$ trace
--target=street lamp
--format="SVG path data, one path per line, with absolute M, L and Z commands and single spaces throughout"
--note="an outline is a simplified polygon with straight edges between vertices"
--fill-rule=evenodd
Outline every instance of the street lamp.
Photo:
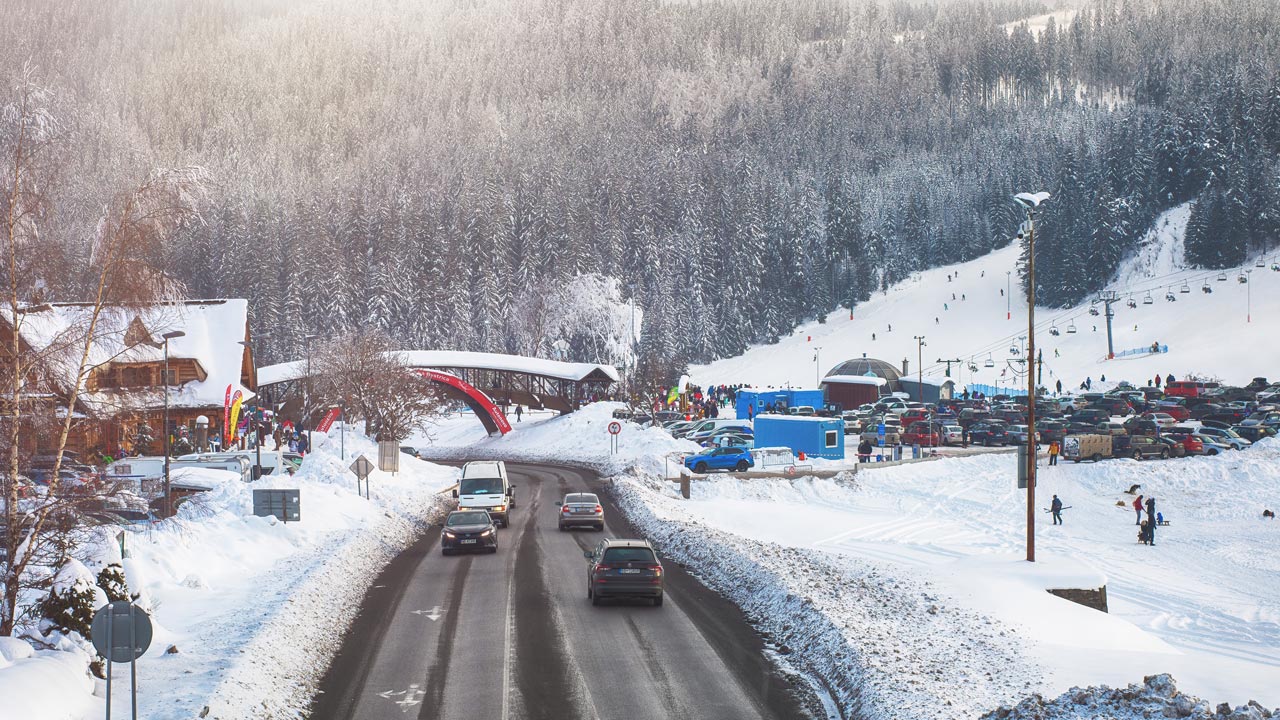
M 916 339 L 918 344 L 918 361 L 917 365 L 918 377 L 918 402 L 924 403 L 923 385 L 922 378 L 922 349 L 925 344 L 924 340 L 925 336 L 913 336 L 913 339 Z
M 171 516 L 172 511 L 170 465 L 171 457 L 169 422 L 169 388 L 170 384 L 169 365 L 169 340 L 186 336 L 184 331 L 172 331 L 162 335 L 163 345 L 163 362 L 164 404 L 163 421 L 164 445 L 164 477 L 165 511 L 166 517 Z
M 262 442 L 261 431 L 262 433 L 262 424 L 255 416 L 254 425 L 254 436 L 256 460 L 256 465 L 254 473 L 254 480 L 262 478 L 261 448 Z M 253 348 L 250 341 L 245 340 L 238 343 L 250 352 L 251 360 L 253 357 Z M 260 410 L 261 406 L 255 395 L 254 410 Z
M 815 386 L 820 388 L 821 384 L 820 375 L 820 352 L 822 348 L 819 346 L 815 346 L 814 351 L 815 373 Z
M 304 335 L 304 342 L 306 357 L 306 382 L 304 385 L 304 391 L 303 412 L 300 420 L 301 430 L 304 435 L 308 451 L 310 450 L 310 443 L 311 439 L 307 433 L 307 429 L 310 407 L 310 394 L 312 383 L 311 352 L 311 341 L 319 339 L 320 335 Z
M 1015 201 L 1025 209 L 1027 214 L 1028 264 L 1027 270 L 1028 278 L 1028 330 L 1026 351 L 1028 394 L 1027 467 L 1026 546 L 1028 562 L 1035 562 L 1034 544 L 1036 447 L 1035 402 L 1035 373 L 1031 371 L 1035 353 L 1035 289 L 1034 210 L 1051 195 L 1046 192 L 1034 193 L 1020 193 L 1014 196 Z

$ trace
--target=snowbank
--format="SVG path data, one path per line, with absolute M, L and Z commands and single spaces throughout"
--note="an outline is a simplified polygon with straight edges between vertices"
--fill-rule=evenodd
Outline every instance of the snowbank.
M 1110 718 L 1116 720 L 1136 720 L 1155 717 L 1191 718 L 1195 720 L 1264 720 L 1280 716 L 1280 709 L 1269 710 L 1254 702 L 1233 709 L 1225 702 L 1211 711 L 1206 701 L 1179 692 L 1173 678 L 1167 674 L 1146 677 L 1141 685 L 1131 683 L 1127 688 L 1115 689 L 1104 687 L 1073 688 L 1054 700 L 1046 700 L 1038 695 L 1023 701 L 1014 707 L 1004 707 L 983 716 L 983 720 L 993 719 L 1028 720 L 1093 720 L 1097 718 Z
M 371 478 L 371 501 L 358 497 L 348 465 L 361 453 L 376 460 L 376 444 L 347 433 L 345 458 L 339 456 L 338 443 L 318 437 L 317 447 L 294 477 L 269 477 L 251 484 L 208 476 L 216 486 L 182 506 L 177 517 L 141 532 L 127 532 L 124 566 L 131 591 L 142 593 L 138 603 L 151 610 L 155 628 L 154 644 L 138 665 L 140 714 L 149 718 L 296 718 L 308 706 L 318 681 L 369 585 L 383 565 L 420 535 L 422 528 L 448 504 L 442 493 L 456 481 L 456 471 L 402 456 L 398 475 L 375 471 Z M 86 657 L 63 653 L 42 653 L 7 667 L 0 662 L 0 718 L 29 720 L 100 717 L 103 711 L 101 682 L 94 698 L 94 684 L 85 672 Z M 300 489 L 301 521 L 288 523 L 252 515 L 252 490 L 256 487 Z M 100 564 L 122 560 L 113 538 L 103 544 L 95 560 Z M 47 680 L 39 696 L 32 695 L 31 674 L 38 667 Z M 32 698 L 21 714 L 11 716 L 10 698 Z M 127 688 L 113 697 L 116 713 L 128 711 Z

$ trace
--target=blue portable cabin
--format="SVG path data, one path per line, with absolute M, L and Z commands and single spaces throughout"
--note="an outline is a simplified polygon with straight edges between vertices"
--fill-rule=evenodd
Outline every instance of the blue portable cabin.
M 756 448 L 779 447 L 788 447 L 798 456 L 802 452 L 808 457 L 818 457 L 842 461 L 845 457 L 844 430 L 843 420 L 839 418 L 811 417 L 767 414 L 754 419 L 754 444 Z
M 803 389 L 746 389 L 738 391 L 735 407 L 738 419 L 748 418 L 748 406 L 754 407 L 754 415 L 761 415 L 771 403 L 777 412 L 783 412 L 782 408 L 809 406 L 817 410 L 824 406 L 823 390 Z

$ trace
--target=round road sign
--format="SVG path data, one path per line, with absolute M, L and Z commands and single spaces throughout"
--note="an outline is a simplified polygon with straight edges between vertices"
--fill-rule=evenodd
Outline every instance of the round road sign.
M 95 613 L 91 626 L 91 636 L 93 644 L 101 656 L 115 662 L 130 662 L 142 656 L 149 647 L 153 636 L 152 624 L 148 615 L 145 611 L 125 600 L 117 600 L 103 607 Z M 110 624 L 110 641 L 108 644 L 108 624 Z
M 608 432 L 613 435 L 617 435 L 620 434 L 622 427 L 620 423 L 616 421 L 612 421 L 608 426 Z

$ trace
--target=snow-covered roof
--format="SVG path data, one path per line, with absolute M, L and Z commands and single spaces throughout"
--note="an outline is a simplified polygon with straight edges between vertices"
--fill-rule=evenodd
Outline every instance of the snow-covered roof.
M 886 384 L 887 380 L 881 376 L 861 375 L 831 375 L 823 378 L 821 382 L 828 383 L 854 384 L 882 386 Z
M 247 301 L 241 298 L 163 303 L 141 308 L 107 306 L 101 311 L 90 349 L 88 365 L 90 369 L 110 363 L 143 363 L 163 361 L 163 349 L 149 343 L 161 341 L 162 334 L 180 330 L 186 335 L 169 340 L 169 359 L 195 359 L 206 373 L 205 380 L 193 380 L 169 389 L 169 405 L 176 408 L 222 407 L 228 385 L 248 399 L 255 394 L 240 383 L 246 349 L 238 343 L 247 339 Z M 47 363 L 61 388 L 70 388 L 81 356 L 75 347 L 81 348 L 93 305 L 85 303 L 62 303 L 20 315 L 20 335 L 30 346 L 42 352 L 65 346 L 65 352 L 50 351 Z M 81 394 L 81 401 L 90 407 L 117 408 L 124 402 L 134 407 L 154 407 L 163 403 L 162 388 L 131 388 L 126 391 L 106 390 Z M 148 337 L 130 338 L 134 343 L 125 342 L 137 320 Z
M 574 381 L 580 381 L 597 371 L 616 383 L 620 377 L 614 366 L 589 363 L 571 363 L 545 359 L 493 353 L 458 351 L 402 351 L 397 354 L 407 366 L 425 368 L 443 368 L 462 367 L 527 373 Z M 258 368 L 258 385 L 268 385 L 304 376 L 306 372 L 306 360 L 299 360 Z
M 785 415 L 777 414 L 762 414 L 755 417 L 756 422 L 763 419 L 772 420 L 781 420 L 799 422 L 822 423 L 842 423 L 843 421 L 839 418 L 820 416 Z
M 921 378 L 910 376 L 904 376 L 899 382 L 905 387 L 913 384 L 920 383 L 933 387 L 942 387 L 948 384 L 954 385 L 954 381 L 950 378 L 932 378 L 928 376 Z

